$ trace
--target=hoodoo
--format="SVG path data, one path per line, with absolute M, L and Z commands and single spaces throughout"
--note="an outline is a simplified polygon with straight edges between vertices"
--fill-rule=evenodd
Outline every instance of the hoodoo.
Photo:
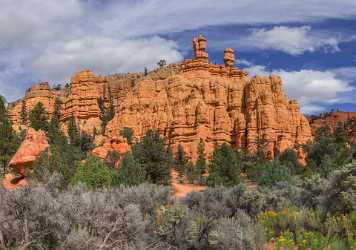
M 238 148 L 245 148 L 254 153 L 260 146 L 271 158 L 288 148 L 297 148 L 302 144 L 308 142 L 312 137 L 308 121 L 300 111 L 298 103 L 288 99 L 283 89 L 281 78 L 277 76 L 260 76 L 249 78 L 246 72 L 236 67 L 234 50 L 230 48 L 225 49 L 223 59 L 225 64 L 221 65 L 210 63 L 207 51 L 207 41 L 205 37 L 199 36 L 193 39 L 193 59 L 163 67 L 150 72 L 146 75 L 142 73 L 132 73 L 107 76 L 97 76 L 89 70 L 82 71 L 74 75 L 68 88 L 58 91 L 49 88 L 43 84 L 37 85 L 29 90 L 24 98 L 10 105 L 10 113 L 15 129 L 26 125 L 21 123 L 20 111 L 24 102 L 29 111 L 37 101 L 43 102 L 48 114 L 51 115 L 55 98 L 62 99 L 61 116 L 62 127 L 65 129 L 68 119 L 73 116 L 81 130 L 91 134 L 94 129 L 101 131 L 100 111 L 97 99 L 101 98 L 106 106 L 113 105 L 115 113 L 114 117 L 106 126 L 104 137 L 109 144 L 111 138 L 117 138 L 125 127 L 132 128 L 136 140 L 141 138 L 148 129 L 156 129 L 164 136 L 175 151 L 180 143 L 193 161 L 197 158 L 197 148 L 201 138 L 205 143 L 205 152 L 210 156 L 215 144 L 228 143 Z

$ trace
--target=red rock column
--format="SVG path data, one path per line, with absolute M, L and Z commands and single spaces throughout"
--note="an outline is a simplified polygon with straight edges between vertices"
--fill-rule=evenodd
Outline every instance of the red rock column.
M 231 67 L 235 65 L 235 59 L 234 50 L 231 48 L 226 48 L 224 51 L 224 62 L 226 67 Z
M 193 43 L 194 59 L 200 60 L 201 61 L 208 62 L 208 54 L 206 51 L 207 40 L 204 36 L 200 35 L 199 37 L 193 39 Z

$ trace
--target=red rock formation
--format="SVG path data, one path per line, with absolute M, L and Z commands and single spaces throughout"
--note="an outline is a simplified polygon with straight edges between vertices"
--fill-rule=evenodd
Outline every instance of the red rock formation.
M 14 174 L 13 173 L 7 174 L 3 182 L 3 186 L 6 188 L 13 189 L 20 186 L 26 186 L 27 184 L 25 177 L 26 171 L 31 168 L 33 163 L 39 155 L 42 152 L 48 148 L 49 146 L 46 135 L 43 131 L 37 131 L 29 127 L 26 137 L 15 154 L 10 160 L 9 165 L 13 170 Z
M 231 48 L 226 48 L 224 51 L 224 63 L 226 67 L 231 67 L 235 65 L 235 59 L 234 50 Z
M 206 51 L 207 40 L 206 39 L 204 36 L 200 35 L 199 37 L 193 39 L 193 50 L 195 59 L 206 62 L 208 62 L 208 54 Z
M 290 101 L 283 91 L 281 79 L 277 76 L 249 78 L 245 72 L 234 66 L 234 50 L 226 49 L 224 53 L 224 59 L 225 65 L 209 64 L 206 48 L 206 40 L 203 36 L 193 39 L 194 58 L 153 71 L 146 76 L 142 74 L 130 74 L 99 77 L 87 70 L 75 74 L 72 78 L 70 88 L 67 93 L 60 95 L 63 101 L 61 122 L 64 128 L 69 118 L 74 115 L 81 130 L 91 133 L 94 127 L 99 131 L 101 122 L 99 118 L 100 113 L 96 98 L 101 97 L 108 105 L 108 99 L 112 98 L 115 109 L 115 118 L 107 125 L 105 138 L 117 138 L 124 127 L 129 127 L 133 129 L 135 139 L 139 139 L 151 128 L 157 129 L 168 141 L 175 151 L 180 143 L 188 155 L 195 161 L 197 154 L 197 147 L 200 139 L 204 139 L 207 155 L 211 154 L 215 143 L 229 143 L 236 147 L 247 148 L 250 152 L 255 152 L 258 146 L 262 146 L 266 152 L 272 158 L 287 148 L 297 147 L 311 139 L 311 131 L 307 120 L 300 112 L 298 104 L 294 101 Z M 10 111 L 15 125 L 18 125 L 18 105 L 13 105 Z M 112 147 L 107 144 L 104 148 Z M 56 93 L 49 89 L 49 93 Z M 110 140 L 105 141 L 110 144 Z
M 119 164 L 122 159 L 123 155 L 131 150 L 131 148 L 129 144 L 121 137 L 117 138 L 115 138 L 110 140 L 110 142 L 106 142 L 101 146 L 97 147 L 92 151 L 92 155 L 93 155 L 100 158 L 104 160 L 106 160 L 109 154 L 109 153 L 114 151 L 118 153 L 119 153 L 119 158 L 117 162 L 114 164 L 119 167 Z
M 339 123 L 344 124 L 349 120 L 354 119 L 352 120 L 356 120 L 356 112 L 332 112 L 326 115 L 315 119 L 309 118 L 310 126 L 312 130 L 312 134 L 315 135 L 316 130 L 320 127 L 324 125 L 328 125 L 333 131 L 337 126 Z M 348 127 L 347 130 L 348 136 L 352 141 L 356 142 L 356 128 L 352 127 Z
M 68 97 L 65 100 L 63 105 L 61 121 L 65 123 L 73 116 L 78 124 L 81 130 L 91 134 L 95 126 L 99 131 L 101 122 L 99 117 L 100 113 L 97 100 L 99 97 L 103 97 L 104 93 L 104 80 L 97 77 L 94 73 L 89 70 L 85 70 L 75 74 L 71 79 L 70 90 Z
M 43 105 L 46 111 L 48 116 L 51 116 L 54 110 L 55 94 L 50 88 L 48 82 L 43 82 L 32 86 L 31 88 L 27 90 L 24 98 L 16 102 L 11 104 L 9 110 L 9 115 L 14 125 L 14 129 L 17 131 L 21 130 L 20 127 L 21 125 L 25 125 L 25 129 L 27 124 L 21 124 L 21 120 L 20 116 L 23 105 L 24 105 L 28 113 L 35 107 L 38 102 L 42 102 Z

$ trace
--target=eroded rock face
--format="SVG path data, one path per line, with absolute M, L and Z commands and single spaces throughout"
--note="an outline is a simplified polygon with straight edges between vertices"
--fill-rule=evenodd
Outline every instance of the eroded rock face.
M 14 189 L 21 186 L 22 187 L 27 185 L 26 176 L 27 170 L 31 168 L 33 163 L 41 153 L 49 147 L 49 146 L 45 132 L 41 130 L 37 131 L 29 127 L 26 137 L 15 154 L 10 160 L 9 165 L 12 168 L 13 172 L 6 175 L 3 182 L 3 186 L 8 189 Z
M 42 102 L 43 105 L 47 112 L 47 115 L 50 117 L 54 111 L 55 93 L 54 91 L 50 89 L 48 82 L 42 82 L 32 86 L 31 88 L 27 90 L 24 98 L 18 101 L 11 104 L 9 110 L 9 115 L 14 125 L 14 129 L 17 131 L 21 131 L 21 111 L 24 106 L 28 113 L 35 107 L 38 102 Z M 25 129 L 27 124 L 26 124 L 23 124 Z
M 313 119 L 309 118 L 310 126 L 312 130 L 312 134 L 314 135 L 318 128 L 319 128 L 324 125 L 328 125 L 333 131 L 336 128 L 339 123 L 343 124 L 347 122 L 349 120 L 356 120 L 356 112 L 332 112 L 327 115 L 326 116 L 315 119 Z M 353 141 L 356 142 L 356 128 L 352 127 L 348 127 L 347 126 L 346 131 L 348 133 L 348 137 Z
M 197 158 L 197 149 L 200 139 L 204 139 L 207 155 L 211 155 L 215 143 L 229 143 L 238 148 L 246 148 L 251 152 L 255 152 L 260 145 L 271 158 L 288 148 L 295 148 L 311 139 L 311 132 L 308 121 L 300 112 L 298 104 L 294 101 L 290 101 L 283 91 L 281 79 L 277 76 L 249 78 L 246 72 L 234 66 L 235 55 L 233 50 L 229 48 L 224 51 L 224 66 L 210 63 L 206 49 L 207 43 L 203 35 L 193 39 L 194 58 L 153 71 L 146 75 L 133 73 L 101 77 L 88 70 L 77 73 L 72 77 L 71 86 L 67 93 L 60 95 L 63 101 L 61 121 L 64 129 L 69 118 L 74 115 L 81 130 L 88 133 L 92 133 L 94 126 L 100 132 L 100 112 L 96 98 L 102 98 L 107 106 L 111 99 L 115 109 L 115 118 L 111 120 L 106 129 L 105 138 L 117 138 L 124 127 L 133 128 L 135 139 L 141 139 L 149 129 L 156 129 L 164 136 L 175 151 L 180 143 L 193 161 Z M 107 139 L 105 148 L 110 148 L 111 140 Z M 13 114 L 17 112 L 15 106 L 10 109 Z M 18 119 L 13 118 L 14 124 L 18 126 Z
M 129 152 L 131 149 L 130 145 L 127 142 L 124 138 L 120 137 L 116 138 L 115 138 L 108 140 L 110 141 L 106 140 L 102 146 L 97 147 L 90 152 L 95 156 L 104 160 L 107 160 L 108 156 L 110 152 L 117 152 L 119 157 L 118 158 L 115 163 L 115 167 L 116 165 L 118 167 L 125 153 Z

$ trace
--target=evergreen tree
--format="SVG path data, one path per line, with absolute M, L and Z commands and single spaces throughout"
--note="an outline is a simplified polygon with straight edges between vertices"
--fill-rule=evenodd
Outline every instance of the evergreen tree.
M 185 154 L 184 149 L 180 143 L 178 146 L 178 148 L 177 153 L 174 162 L 175 170 L 176 170 L 179 176 L 179 180 L 182 182 L 183 182 L 183 178 L 188 166 L 188 159 L 187 159 Z
M 142 165 L 137 161 L 136 161 L 131 153 L 126 153 L 121 163 L 118 175 L 118 179 L 116 184 L 122 184 L 131 186 L 136 185 L 138 185 L 146 181 L 146 172 Z
M 133 133 L 134 133 L 133 129 L 128 127 L 124 127 L 120 134 L 125 138 L 127 139 L 128 144 L 130 144 L 130 146 L 133 142 Z
M 77 146 L 81 145 L 80 144 L 80 136 L 78 128 L 74 117 L 70 117 L 68 124 L 68 132 L 69 140 L 70 144 Z
M 240 160 L 237 153 L 233 150 L 231 146 L 225 143 L 220 146 L 215 146 L 213 154 L 212 160 L 209 167 L 209 175 L 207 179 L 207 184 L 210 186 L 217 186 L 221 185 L 228 186 L 232 186 L 238 184 L 240 181 Z
M 30 113 L 29 120 L 30 118 L 30 126 L 36 130 L 41 130 L 48 131 L 49 124 L 48 123 L 48 117 L 46 113 L 46 111 L 42 103 L 40 102 L 39 101 Z
M 21 112 L 20 114 L 21 124 L 26 125 L 27 125 L 28 119 L 28 113 L 27 111 L 25 99 L 23 99 L 22 102 Z
M 48 136 L 51 144 L 55 143 L 59 144 L 67 142 L 66 141 L 66 139 L 60 127 L 60 111 L 61 103 L 60 99 L 56 98 L 54 106 L 54 111 L 51 118 L 49 125 Z
M 93 143 L 94 137 L 93 137 L 88 134 L 84 132 L 82 132 L 79 136 L 79 146 L 82 152 L 87 152 L 94 148 L 96 146 Z
M 11 157 L 16 151 L 18 147 L 19 143 L 19 139 L 16 134 L 12 127 L 12 125 L 7 113 L 7 110 L 5 106 L 5 100 L 1 95 L 0 98 L 0 162 L 2 166 L 3 174 L 5 174 L 7 164 Z
M 339 168 L 343 165 L 352 161 L 353 155 L 352 149 L 347 145 L 347 141 L 346 132 L 341 124 L 336 129 L 333 133 L 329 126 L 324 126 L 320 127 L 317 131 L 313 142 L 309 144 L 305 145 L 308 157 L 308 170 L 315 171 L 325 177 L 328 176 L 331 171 L 337 168 Z
M 139 143 L 134 145 L 133 150 L 133 154 L 135 159 L 141 164 L 145 171 L 147 176 L 147 179 L 152 182 L 158 184 L 169 184 L 170 176 L 170 169 L 172 164 L 171 157 L 168 150 L 165 146 L 165 142 L 160 136 L 158 132 L 154 130 L 149 130 Z
M 203 184 L 204 175 L 206 172 L 206 163 L 205 150 L 205 146 L 203 140 L 201 139 L 198 145 L 198 158 L 195 165 L 195 170 L 197 173 L 199 179 L 199 183 Z
M 345 128 L 342 123 L 338 123 L 336 127 L 334 132 L 335 142 L 340 144 L 344 144 L 348 142 L 347 134 Z
M 167 63 L 165 59 L 161 59 L 157 64 L 160 68 L 163 68 Z

